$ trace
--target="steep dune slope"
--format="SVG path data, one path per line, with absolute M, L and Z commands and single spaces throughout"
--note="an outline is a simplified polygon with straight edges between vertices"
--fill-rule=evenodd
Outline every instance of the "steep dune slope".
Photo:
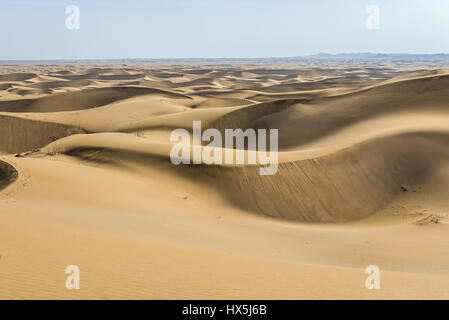
M 52 123 L 24 119 L 8 116 L 0 115 L 0 152 L 7 153 L 18 153 L 40 148 L 52 142 L 61 138 L 72 134 L 84 132 L 82 129 L 75 127 Z

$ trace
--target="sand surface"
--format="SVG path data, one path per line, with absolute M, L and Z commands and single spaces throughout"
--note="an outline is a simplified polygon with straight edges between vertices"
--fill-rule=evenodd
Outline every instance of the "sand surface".
M 294 63 L 167 63 L 112 65 L 91 63 L 0 65 L 0 299 L 129 299 L 377 299 L 394 298 L 417 299 L 449 299 L 449 69 L 443 63 L 313 62 Z M 279 129 L 279 171 L 273 176 L 261 176 L 255 165 L 175 165 L 170 162 L 170 132 L 177 127 L 192 130 L 193 120 L 201 120 L 204 128 Z M 81 273 L 81 290 L 68 290 L 65 285 L 67 265 L 78 265 Z M 365 268 L 371 264 L 380 267 L 381 290 L 367 290 Z

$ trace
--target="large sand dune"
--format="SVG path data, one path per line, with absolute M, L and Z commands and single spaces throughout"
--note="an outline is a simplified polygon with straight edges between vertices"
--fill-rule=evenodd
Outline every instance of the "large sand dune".
M 0 280 L 0 298 L 337 298 L 449 298 L 449 240 L 449 71 L 444 64 L 430 66 L 411 63 L 386 63 L 381 67 L 368 63 L 335 62 L 323 67 L 309 63 L 208 65 L 204 63 L 161 65 L 92 65 L 4 66 L 0 79 Z M 169 156 L 174 143 L 169 138 L 172 129 L 183 128 L 191 131 L 194 120 L 201 120 L 203 128 L 232 129 L 279 129 L 279 171 L 273 176 L 261 176 L 257 165 L 172 165 Z M 65 267 L 73 263 L 81 268 L 81 289 L 72 291 L 65 289 Z M 381 290 L 365 289 L 365 267 L 376 264 L 381 269 Z M 246 157 L 254 151 L 245 147 Z

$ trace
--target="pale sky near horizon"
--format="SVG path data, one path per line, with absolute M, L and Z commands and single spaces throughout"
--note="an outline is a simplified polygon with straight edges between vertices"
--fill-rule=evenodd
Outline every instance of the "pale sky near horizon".
M 255 0 L 161 0 L 157 1 L 81 0 L 77 1 L 53 0 L 0 0 L 0 60 L 55 59 L 109 59 L 132 58 L 206 58 L 287 57 L 313 54 L 321 52 L 333 53 L 350 52 L 417 53 L 449 53 L 449 0 Z M 72 4 L 80 8 L 80 30 L 70 30 L 66 28 L 66 7 Z M 366 29 L 367 14 L 365 10 L 368 5 L 377 5 L 380 10 L 378 31 Z

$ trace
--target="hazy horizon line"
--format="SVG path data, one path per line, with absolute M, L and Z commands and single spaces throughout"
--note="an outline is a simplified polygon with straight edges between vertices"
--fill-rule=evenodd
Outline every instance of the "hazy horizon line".
M 167 58 L 103 58 L 65 58 L 43 59 L 0 59 L 0 62 L 52 62 L 59 61 L 63 62 L 76 61 L 114 61 L 147 62 L 172 61 L 191 61 L 195 62 L 212 60 L 219 61 L 247 61 L 270 60 L 290 60 L 290 61 L 307 59 L 313 58 L 317 59 L 328 58 L 336 58 L 340 57 L 356 59 L 370 59 L 393 58 L 424 58 L 441 57 L 441 56 L 449 58 L 449 53 L 440 52 L 438 53 L 404 53 L 360 52 L 350 52 L 332 53 L 321 52 L 309 55 L 287 56 L 247 57 L 189 57 Z

